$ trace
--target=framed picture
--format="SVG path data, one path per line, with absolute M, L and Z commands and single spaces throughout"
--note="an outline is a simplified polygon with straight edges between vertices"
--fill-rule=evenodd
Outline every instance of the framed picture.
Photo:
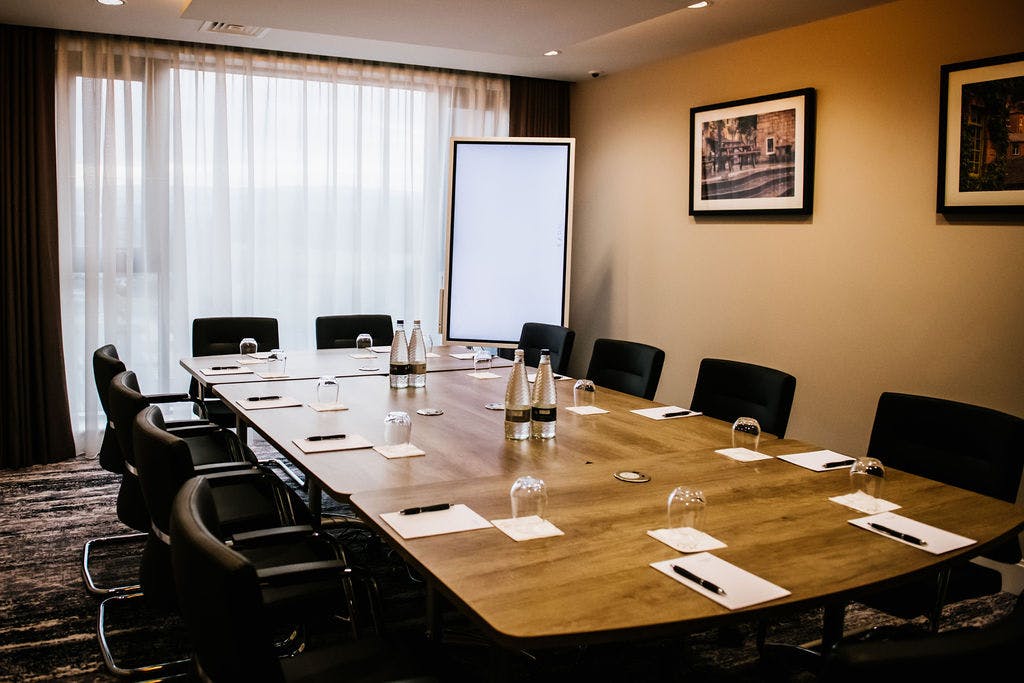
M 695 216 L 718 215 L 773 214 L 812 214 L 815 122 L 815 89 L 808 88 L 770 95 L 692 108 L 690 112 L 691 161 L 690 172 L 689 214 Z
M 1024 52 L 1009 55 L 941 66 L 937 210 L 941 213 L 1024 213 Z

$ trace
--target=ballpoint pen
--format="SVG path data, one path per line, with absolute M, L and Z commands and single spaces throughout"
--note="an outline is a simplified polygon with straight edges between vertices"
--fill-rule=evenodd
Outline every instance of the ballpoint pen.
M 874 522 L 868 522 L 869 526 L 888 535 L 892 536 L 916 545 L 923 546 L 928 545 L 925 541 L 916 537 L 890 528 Z
M 276 400 L 282 398 L 276 394 L 271 396 L 257 396 L 249 397 L 245 400 L 252 401 L 259 401 Z
M 855 461 L 852 459 L 847 460 L 835 461 L 826 463 L 821 467 L 828 468 L 833 468 L 852 465 Z
M 662 414 L 662 417 L 677 417 L 689 415 L 693 411 L 687 410 L 682 410 L 678 411 L 668 412 Z
M 333 434 L 331 435 L 319 435 L 311 436 L 307 437 L 307 441 L 315 442 L 316 441 L 320 441 L 342 439 L 346 438 L 346 434 Z
M 215 370 L 233 370 L 240 369 L 236 366 L 214 366 L 210 369 Z
M 443 503 L 441 504 L 437 504 L 419 507 L 413 507 L 400 510 L 399 514 L 406 515 L 410 515 L 428 512 L 446 510 L 452 507 L 452 503 Z
M 724 589 L 713 583 L 696 575 L 683 567 L 676 565 L 671 565 L 673 570 L 680 575 L 708 590 L 724 596 L 726 592 Z

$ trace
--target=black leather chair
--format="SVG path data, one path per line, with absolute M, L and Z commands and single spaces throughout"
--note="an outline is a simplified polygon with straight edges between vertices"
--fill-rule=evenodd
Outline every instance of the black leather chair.
M 153 675 L 178 672 L 187 664 L 187 660 L 171 661 L 131 668 L 120 666 L 115 660 L 108 638 L 108 612 L 115 602 L 143 598 L 149 608 L 158 613 L 169 613 L 176 609 L 177 601 L 170 564 L 169 518 L 173 499 L 185 481 L 200 473 L 252 471 L 260 475 L 242 484 L 217 488 L 215 498 L 225 533 L 309 523 L 311 515 L 300 497 L 271 472 L 253 465 L 250 458 L 242 457 L 245 449 L 234 432 L 215 425 L 187 427 L 187 439 L 169 430 L 158 406 L 148 406 L 134 418 L 132 445 L 139 480 L 149 517 L 149 528 L 139 567 L 141 592 L 115 595 L 107 598 L 100 605 L 97 621 L 97 636 L 104 661 L 110 671 L 119 676 Z M 224 453 L 220 461 L 197 465 L 194 461 L 193 446 L 206 439 L 223 444 Z
M 795 391 L 796 380 L 794 376 L 776 369 L 732 360 L 712 358 L 704 358 L 700 364 L 690 409 L 730 423 L 743 416 L 757 419 L 762 431 L 783 438 L 786 432 Z
M 192 328 L 192 357 L 216 355 L 238 354 L 241 340 L 248 337 L 255 339 L 261 353 L 280 347 L 278 322 L 275 318 L 259 317 L 210 317 L 193 319 Z M 235 423 L 235 415 L 218 399 L 204 398 L 205 408 L 209 419 L 225 427 L 233 427 Z M 189 394 L 199 398 L 199 383 L 193 378 L 190 384 Z
M 390 345 L 394 336 L 392 320 L 389 315 L 379 314 L 354 314 L 344 315 L 321 316 L 316 318 L 315 323 L 316 349 L 345 348 L 354 348 L 356 344 L 356 337 L 363 332 L 371 335 L 373 345 L 377 346 Z
M 534 322 L 523 323 L 520 339 L 517 348 L 524 350 L 524 357 L 526 365 L 533 367 L 538 367 L 541 349 L 549 349 L 551 353 L 551 363 L 553 372 L 564 375 L 568 373 L 570 360 L 575 338 L 575 331 L 569 328 L 557 325 Z M 497 352 L 500 357 L 510 360 L 514 359 L 514 349 L 499 348 Z
M 840 642 L 826 658 L 820 680 L 838 683 L 862 683 L 866 681 L 881 683 L 902 683 L 919 680 L 972 680 L 979 677 L 985 678 L 985 672 L 1011 672 L 1020 670 L 1020 654 L 1024 646 L 1024 595 L 1020 595 L 1012 613 L 997 622 L 983 627 L 967 627 L 938 633 L 898 639 L 858 642 Z
M 652 400 L 656 393 L 665 360 L 664 350 L 643 343 L 612 339 L 600 338 L 595 340 L 586 377 L 600 386 Z
M 107 391 L 111 379 L 116 375 L 126 369 L 125 364 L 119 358 L 116 347 L 112 344 L 107 344 L 93 351 L 93 366 L 95 382 L 100 403 L 107 421 L 99 453 L 99 461 L 102 468 L 113 473 L 120 474 L 124 472 L 121 455 L 119 451 L 113 427 L 110 422 L 107 401 Z
M 235 535 L 227 546 L 214 497 L 216 477 L 233 475 L 200 476 L 186 482 L 176 497 L 171 515 L 172 563 L 182 612 L 193 647 L 194 671 L 205 680 L 222 682 L 245 681 L 431 681 L 436 679 L 416 677 L 417 668 L 379 637 L 337 642 L 328 649 L 310 650 L 291 657 L 280 658 L 272 640 L 276 625 L 281 619 L 281 604 L 295 601 L 293 595 L 328 595 L 331 587 L 350 583 L 354 570 L 340 557 L 330 556 L 330 544 L 321 542 L 307 530 L 286 530 L 254 535 Z M 325 587 L 310 589 L 318 583 Z
M 1015 502 L 1024 469 L 1024 419 L 988 408 L 944 399 L 909 394 L 885 392 L 880 396 L 870 437 L 867 454 L 880 460 L 883 465 L 1010 502 Z M 938 631 L 942 605 L 1001 591 L 1003 577 L 997 570 L 969 562 L 952 567 L 930 578 L 884 591 L 861 599 L 862 603 L 905 620 L 927 614 L 931 630 Z M 981 556 L 1000 562 L 1015 564 L 1022 560 L 1020 544 L 1016 537 L 996 547 L 988 549 Z

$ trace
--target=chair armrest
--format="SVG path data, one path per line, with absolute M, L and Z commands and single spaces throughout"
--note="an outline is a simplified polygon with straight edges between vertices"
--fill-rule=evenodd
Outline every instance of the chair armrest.
M 218 463 L 211 463 L 193 466 L 195 475 L 214 475 L 220 473 L 226 473 L 231 474 L 248 472 L 253 470 L 252 464 L 247 462 L 222 462 Z M 217 484 L 227 483 L 229 482 L 218 481 Z
M 250 531 L 240 532 L 232 535 L 227 539 L 233 546 L 237 550 L 265 543 L 283 541 L 299 537 L 307 537 L 316 533 L 310 525 L 290 525 L 292 526 L 275 527 Z
M 323 560 L 318 561 L 299 563 L 256 569 L 257 579 L 263 582 L 278 585 L 327 578 L 340 574 L 353 576 L 352 569 L 340 560 Z

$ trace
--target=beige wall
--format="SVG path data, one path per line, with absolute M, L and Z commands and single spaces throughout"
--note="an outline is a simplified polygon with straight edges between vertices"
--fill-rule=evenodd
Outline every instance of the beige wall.
M 578 334 L 572 370 L 584 372 L 596 336 L 626 338 L 658 345 L 668 354 L 657 400 L 688 406 L 700 358 L 710 355 L 778 367 L 797 376 L 797 391 L 788 436 L 802 438 L 854 455 L 864 452 L 879 392 L 892 390 L 946 397 L 1024 415 L 1024 221 L 953 222 L 935 212 L 940 65 L 1024 50 L 1024 3 L 1014 0 L 962 3 L 952 0 L 904 0 L 872 9 L 763 36 L 574 86 L 572 124 L 577 143 L 571 321 Z M 818 90 L 814 214 L 808 218 L 694 218 L 687 215 L 689 108 L 805 87 Z

